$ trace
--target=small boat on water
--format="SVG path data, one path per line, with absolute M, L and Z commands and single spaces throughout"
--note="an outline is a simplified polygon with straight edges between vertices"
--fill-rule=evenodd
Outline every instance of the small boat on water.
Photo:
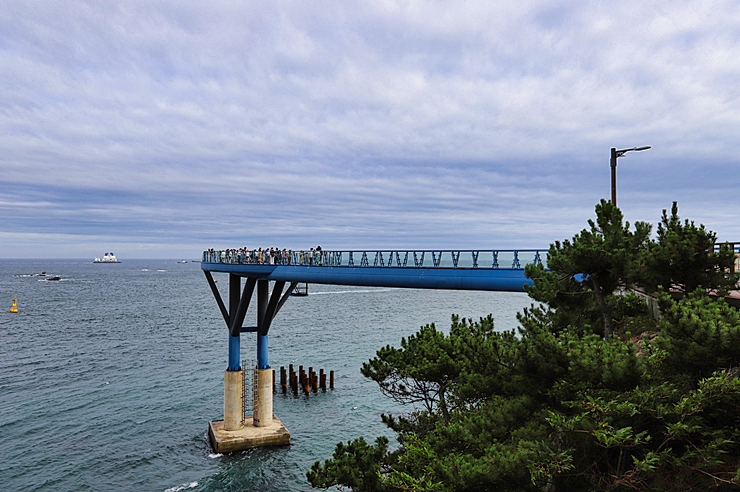
M 120 263 L 120 262 L 112 252 L 108 253 L 107 251 L 102 258 L 96 256 L 93 262 L 94 263 Z
M 179 261 L 176 263 L 187 263 L 187 260 L 183 260 L 185 259 Z
M 292 296 L 300 296 L 298 297 L 308 296 L 308 283 L 297 283 L 295 287 L 291 293 L 289 294 Z

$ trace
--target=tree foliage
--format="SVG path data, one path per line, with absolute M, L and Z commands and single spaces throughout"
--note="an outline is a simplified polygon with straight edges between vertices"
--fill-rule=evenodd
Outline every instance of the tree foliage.
M 518 331 L 495 331 L 492 315 L 475 321 L 454 316 L 448 334 L 429 324 L 401 341 L 400 347 L 384 347 L 362 367 L 362 374 L 377 382 L 383 393 L 396 401 L 418 405 L 407 416 L 382 418 L 397 433 L 398 447 L 392 450 L 383 437 L 370 446 L 362 438 L 338 445 L 331 460 L 315 463 L 307 478 L 314 487 L 344 486 L 356 491 L 628 491 L 740 490 L 740 326 L 740 315 L 720 298 L 710 298 L 706 289 L 727 289 L 734 280 L 725 267 L 726 256 L 705 248 L 687 268 L 672 269 L 684 259 L 671 257 L 671 249 L 662 243 L 682 240 L 675 254 L 701 250 L 713 233 L 678 219 L 676 206 L 670 219 L 664 212 L 656 240 L 649 239 L 650 225 L 638 222 L 632 231 L 617 208 L 603 201 L 596 207 L 597 219 L 572 239 L 551 245 L 547 270 L 540 266 L 526 268 L 535 285 L 527 292 L 538 303 L 520 314 Z M 661 313 L 659 322 L 650 315 L 643 300 L 628 292 L 635 287 L 657 291 Z M 704 287 L 676 297 L 676 285 Z
M 653 291 L 661 287 L 686 293 L 690 293 L 700 287 L 714 289 L 725 292 L 735 286 L 738 278 L 728 273 L 736 259 L 734 253 L 727 245 L 723 245 L 715 252 L 716 234 L 706 229 L 703 225 L 695 226 L 694 222 L 687 219 L 682 223 L 679 218 L 677 202 L 673 202 L 670 218 L 664 209 L 662 217 L 657 229 L 658 240 L 650 243 L 648 251 L 644 259 L 645 274 L 642 283 Z

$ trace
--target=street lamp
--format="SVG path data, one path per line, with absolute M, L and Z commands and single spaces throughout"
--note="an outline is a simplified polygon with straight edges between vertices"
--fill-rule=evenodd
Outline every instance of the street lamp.
M 626 153 L 632 151 L 641 151 L 646 150 L 651 148 L 651 146 L 643 146 L 619 150 L 615 148 L 611 148 L 611 157 L 610 161 L 611 171 L 611 201 L 614 206 L 618 205 L 617 204 L 616 197 L 616 175 L 617 159 L 622 156 Z

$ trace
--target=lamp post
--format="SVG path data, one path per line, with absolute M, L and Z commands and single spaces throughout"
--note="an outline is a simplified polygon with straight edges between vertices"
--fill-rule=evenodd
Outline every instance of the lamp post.
M 611 201 L 614 206 L 618 205 L 617 204 L 616 195 L 616 175 L 617 159 L 622 156 L 628 152 L 633 151 L 641 151 L 646 150 L 651 148 L 651 146 L 643 146 L 619 150 L 615 148 L 611 148 L 611 157 L 610 161 L 611 171 Z

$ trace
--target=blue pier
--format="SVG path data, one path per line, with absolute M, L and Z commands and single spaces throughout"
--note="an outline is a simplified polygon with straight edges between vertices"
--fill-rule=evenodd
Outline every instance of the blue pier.
M 273 413 L 272 398 L 273 372 L 269 365 L 268 350 L 268 335 L 271 323 L 298 283 L 329 284 L 356 286 L 523 292 L 532 283 L 524 274 L 525 264 L 543 264 L 544 250 L 389 250 L 357 251 L 249 251 L 245 249 L 209 250 L 203 253 L 201 266 L 228 329 L 228 366 L 224 374 L 224 420 L 209 422 L 209 437 L 216 452 L 227 452 L 265 445 L 282 445 L 290 443 L 290 434 Z M 250 425 L 244 424 L 243 385 L 243 369 L 240 365 L 240 333 L 255 332 L 257 336 L 257 366 L 253 368 L 255 380 L 253 414 Z M 213 272 L 228 274 L 228 309 L 212 276 Z M 244 319 L 256 288 L 257 316 L 256 325 L 244 325 Z
M 363 286 L 523 292 L 525 285 L 531 285 L 531 281 L 524 276 L 524 265 L 529 263 L 538 264 L 543 262 L 545 250 L 511 250 L 387 251 L 323 251 L 317 256 L 308 258 L 305 252 L 293 252 L 275 259 L 270 263 L 263 257 L 239 250 L 211 251 L 204 252 L 202 266 L 203 271 L 228 273 L 244 277 L 274 281 Z
M 273 319 L 297 283 L 303 283 L 382 287 L 521 292 L 533 282 L 524 276 L 525 264 L 542 264 L 545 256 L 545 250 L 384 250 L 350 251 L 277 251 L 272 256 L 265 252 L 240 249 L 204 251 L 201 264 L 229 330 L 229 359 L 227 371 L 240 371 L 240 350 L 239 335 L 243 332 L 257 332 L 257 369 L 268 369 L 268 332 Z M 210 272 L 229 274 L 229 310 L 225 306 Z M 257 292 L 257 326 L 243 326 L 243 321 L 256 286 Z M 247 279 L 242 291 L 241 278 Z M 272 282 L 273 286 L 271 294 L 268 285 Z

